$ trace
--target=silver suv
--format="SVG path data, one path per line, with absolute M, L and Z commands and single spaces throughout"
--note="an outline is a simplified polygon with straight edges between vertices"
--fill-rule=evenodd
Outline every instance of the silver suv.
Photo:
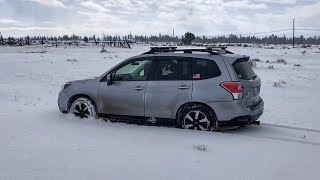
M 224 48 L 186 49 L 178 49 L 174 47 L 155 47 L 143 54 L 127 59 L 97 78 L 67 82 L 59 94 L 58 103 L 60 111 L 64 113 L 70 112 L 81 118 L 96 117 L 136 121 L 142 120 L 152 122 L 166 120 L 181 128 L 198 130 L 211 131 L 224 127 L 242 126 L 252 124 L 260 124 L 257 120 L 263 112 L 264 103 L 259 95 L 261 84 L 260 78 L 254 72 L 248 62 L 249 56 L 236 55 Z

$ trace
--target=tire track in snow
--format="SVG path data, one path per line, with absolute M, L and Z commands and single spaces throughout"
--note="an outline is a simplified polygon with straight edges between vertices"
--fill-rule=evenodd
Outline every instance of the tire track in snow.
M 316 129 L 303 128 L 291 126 L 281 125 L 271 124 L 265 123 L 261 123 L 261 125 L 267 126 L 271 126 L 276 127 L 290 129 L 304 131 L 312 132 L 316 133 L 320 133 L 320 130 Z
M 320 146 L 320 130 L 304 128 L 294 127 L 282 125 L 267 124 L 263 123 L 262 122 L 261 126 L 256 127 L 258 126 L 252 127 L 248 126 L 238 129 L 231 130 L 227 132 L 226 133 L 248 137 L 265 139 L 296 143 L 311 145 L 316 146 Z
M 244 136 L 258 138 L 264 139 L 275 140 L 287 142 L 297 143 L 310 145 L 319 146 L 320 146 L 320 142 L 316 142 L 306 141 L 295 139 L 286 138 L 276 137 L 260 136 L 254 136 L 246 135 L 242 135 Z

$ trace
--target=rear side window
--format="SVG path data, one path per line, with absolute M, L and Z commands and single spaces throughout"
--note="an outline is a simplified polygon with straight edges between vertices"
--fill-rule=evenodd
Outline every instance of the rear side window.
M 237 75 L 239 79 L 250 80 L 255 78 L 256 76 L 256 75 L 252 69 L 250 65 L 247 61 L 243 61 L 239 60 L 241 61 L 235 61 L 237 62 L 233 63 L 233 66 Z
M 154 73 L 153 80 L 191 80 L 191 66 L 190 61 L 187 60 L 189 59 L 185 59 L 180 57 L 157 57 L 156 65 Z
M 203 59 L 193 58 L 192 65 L 192 76 L 193 80 L 200 80 L 212 78 L 217 77 L 221 75 L 221 72 L 217 64 L 213 60 L 209 60 Z

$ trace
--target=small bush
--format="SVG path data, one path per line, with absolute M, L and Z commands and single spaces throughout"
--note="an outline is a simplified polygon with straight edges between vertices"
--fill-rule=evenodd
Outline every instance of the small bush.
M 257 58 L 255 58 L 250 60 L 253 62 L 261 62 L 261 60 Z
M 29 52 L 25 52 L 28 54 L 31 53 L 41 53 L 42 54 L 48 52 L 46 51 L 33 51 Z
M 284 59 L 279 59 L 275 62 L 283 64 L 287 64 L 286 60 Z
M 301 65 L 299 64 L 294 64 L 294 67 L 301 67 Z
M 207 151 L 207 147 L 205 145 L 201 144 L 197 145 L 195 145 L 192 147 L 196 150 L 201 151 Z
M 107 53 L 107 50 L 105 50 L 105 43 L 102 43 L 102 51 L 101 49 L 100 53 Z
M 302 52 L 303 56 L 304 55 L 308 52 L 305 50 L 303 51 Z
M 73 63 L 78 62 L 78 60 L 74 59 L 68 59 L 65 61 Z
M 310 48 L 312 46 L 310 45 L 302 45 L 301 48 Z
M 275 69 L 273 65 L 271 65 L 266 68 L 271 69 L 273 69 L 271 70 Z
M 273 87 L 282 87 L 287 83 L 285 81 L 281 80 L 277 81 L 279 82 L 274 82 Z
M 247 62 L 249 63 L 251 67 L 256 67 L 256 62 L 250 61 Z

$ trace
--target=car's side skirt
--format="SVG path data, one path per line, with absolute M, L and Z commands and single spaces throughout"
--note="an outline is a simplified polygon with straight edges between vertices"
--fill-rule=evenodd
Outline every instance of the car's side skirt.
M 121 122 L 126 121 L 124 122 L 140 123 L 145 122 L 153 124 L 168 124 L 174 125 L 176 121 L 175 119 L 165 118 L 154 117 L 136 116 L 121 115 L 109 114 L 99 113 L 98 116 L 102 118 L 107 118 L 115 121 L 119 121 Z

